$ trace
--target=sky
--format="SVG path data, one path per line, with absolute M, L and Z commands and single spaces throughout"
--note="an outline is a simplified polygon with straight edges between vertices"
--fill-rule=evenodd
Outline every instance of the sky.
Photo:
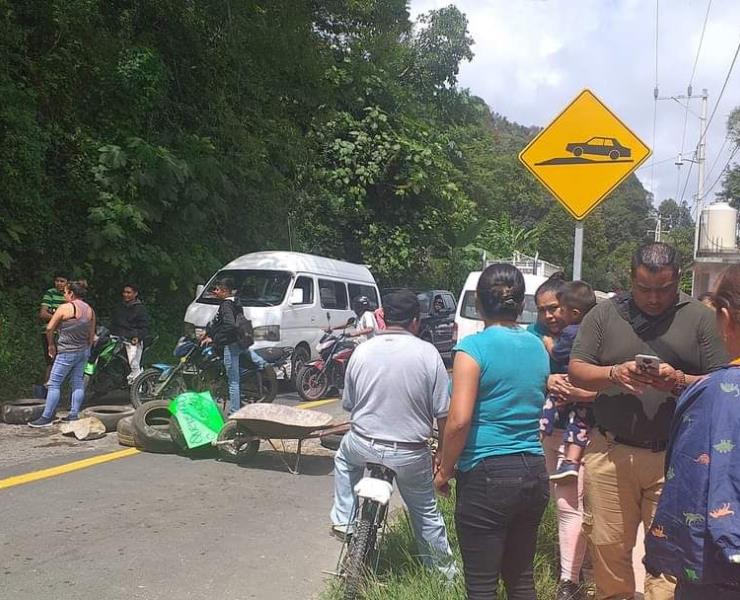
M 468 18 L 475 56 L 471 62 L 462 64 L 458 83 L 486 101 L 492 110 L 519 124 L 545 126 L 584 88 L 589 88 L 653 150 L 653 154 L 636 173 L 646 189 L 653 192 L 656 204 L 667 198 L 682 199 L 693 209 L 698 185 L 696 163 L 689 169 L 699 137 L 700 94 L 703 87 L 708 89 L 708 116 L 713 111 L 740 39 L 740 0 L 658 0 L 657 37 L 657 80 L 660 96 L 686 95 L 709 1 L 711 5 L 692 86 L 694 98 L 690 103 L 683 148 L 684 164 L 680 169 L 674 164 L 681 149 L 686 110 L 674 100 L 658 100 L 655 133 L 653 139 L 654 101 L 653 91 L 656 83 L 656 0 L 410 0 L 411 16 L 454 3 Z M 740 60 L 739 56 L 706 135 L 706 203 L 712 202 L 722 183 L 718 179 L 734 145 L 726 140 L 726 120 L 733 108 L 740 105 Z M 739 152 L 733 162 L 740 162 Z

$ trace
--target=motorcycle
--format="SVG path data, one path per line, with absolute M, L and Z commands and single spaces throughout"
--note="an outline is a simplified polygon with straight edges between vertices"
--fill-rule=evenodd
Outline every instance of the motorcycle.
M 103 396 L 115 390 L 124 390 L 129 388 L 128 377 L 131 372 L 125 347 L 126 338 L 119 336 L 112 335 L 106 327 L 99 326 L 96 331 L 96 340 L 91 350 L 90 357 L 85 365 L 83 379 L 87 398 Z M 144 352 L 152 345 L 150 343 L 145 345 Z
M 179 360 L 177 364 L 173 365 L 158 363 L 141 373 L 131 386 L 131 404 L 136 407 L 153 400 L 173 398 L 187 390 L 200 391 L 210 391 L 215 400 L 225 409 L 228 404 L 228 382 L 223 361 L 211 343 L 201 346 L 194 338 L 182 337 L 178 342 L 173 353 Z M 240 379 L 241 405 L 258 402 L 268 403 L 273 401 L 277 394 L 278 384 L 275 369 L 285 369 L 294 349 L 287 347 L 279 348 L 271 347 L 254 350 L 268 365 L 261 369 L 251 359 L 248 351 L 240 356 Z
M 344 377 L 347 363 L 356 346 L 354 342 L 348 339 L 346 328 L 354 325 L 356 320 L 350 317 L 341 333 L 337 334 L 330 329 L 325 331 L 316 348 L 319 353 L 319 358 L 304 364 L 301 368 L 296 378 L 296 388 L 301 399 L 305 401 L 312 401 L 325 397 L 328 391 L 333 388 L 340 390 L 344 387 Z

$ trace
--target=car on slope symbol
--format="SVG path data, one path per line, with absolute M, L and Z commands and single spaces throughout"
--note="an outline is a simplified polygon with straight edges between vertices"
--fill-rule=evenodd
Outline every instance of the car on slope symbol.
M 588 141 L 580 142 L 568 143 L 565 148 L 567 152 L 571 152 L 574 156 L 579 157 L 584 154 L 591 155 L 608 156 L 611 160 L 616 160 L 620 158 L 628 158 L 632 155 L 630 149 L 620 144 L 616 138 L 606 137 L 591 137 Z

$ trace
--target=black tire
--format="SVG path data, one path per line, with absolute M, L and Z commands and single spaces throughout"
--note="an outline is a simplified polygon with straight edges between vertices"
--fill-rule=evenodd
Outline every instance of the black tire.
M 354 600 L 362 596 L 366 576 L 371 567 L 371 558 L 374 553 L 375 535 L 375 526 L 373 520 L 361 518 L 350 538 L 345 570 L 344 600 Z
M 253 460 L 259 450 L 260 444 L 260 439 L 252 439 L 245 442 L 240 440 L 240 432 L 237 421 L 227 421 L 218 435 L 218 442 L 229 441 L 229 444 L 219 444 L 218 449 L 221 459 L 230 462 L 234 462 L 238 464 L 245 464 Z
M 126 416 L 119 420 L 116 427 L 117 438 L 120 445 L 131 447 L 137 447 L 138 445 L 132 423 L 133 416 Z
M 320 443 L 322 447 L 335 451 L 337 451 L 344 437 L 345 433 L 332 433 L 320 437 Z
M 325 370 L 322 374 L 320 369 L 312 365 L 307 365 L 299 372 L 296 382 L 296 390 L 303 401 L 314 401 L 325 397 L 329 389 L 329 383 L 328 374 Z
M 169 411 L 169 400 L 153 400 L 137 408 L 133 416 L 133 427 L 136 438 L 144 450 L 151 452 L 170 453 L 176 450 L 170 433 L 169 420 L 171 415 Z
M 251 403 L 272 403 L 277 395 L 278 387 L 278 383 L 276 373 L 272 367 L 268 367 L 258 372 L 252 372 L 240 381 L 241 396 L 240 401 L 242 406 Z
M 579 157 L 583 154 L 583 149 L 580 147 L 576 147 L 573 151 L 574 156 Z
M 174 415 L 169 418 L 169 427 L 172 440 L 177 448 L 179 452 L 186 452 L 189 450 L 186 439 L 178 422 Z
M 303 365 L 310 360 L 310 350 L 305 346 L 299 345 L 294 350 L 291 357 L 291 375 L 290 380 L 294 388 L 296 388 L 298 374 L 303 367 Z
M 117 424 L 123 417 L 133 416 L 135 409 L 130 405 L 100 405 L 87 408 L 82 411 L 82 416 L 94 417 L 98 418 L 105 426 L 107 432 L 111 432 L 117 430 Z
M 6 402 L 2 406 L 2 419 L 5 423 L 12 424 L 26 424 L 42 416 L 46 401 L 38 399 L 20 399 Z
M 609 154 L 609 158 L 613 160 L 617 160 L 621 155 L 619 151 L 617 150 L 611 150 Z
M 154 389 L 158 382 L 162 373 L 159 369 L 151 368 L 145 370 L 135 379 L 130 388 L 130 400 L 132 405 L 137 409 L 144 404 L 156 400 L 169 400 L 186 391 L 186 385 L 180 376 L 176 375 L 160 393 L 157 397 L 154 394 Z

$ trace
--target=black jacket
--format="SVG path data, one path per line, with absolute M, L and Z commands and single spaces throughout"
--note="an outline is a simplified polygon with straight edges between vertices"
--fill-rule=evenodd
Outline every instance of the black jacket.
M 148 335 L 149 323 L 150 321 L 148 312 L 142 302 L 137 299 L 130 303 L 121 303 L 114 311 L 111 324 L 111 334 L 130 339 L 136 337 L 143 341 Z
M 240 305 L 231 299 L 226 299 L 221 302 L 217 313 L 208 325 L 207 330 L 208 336 L 212 338 L 214 343 L 219 349 L 223 349 L 227 345 L 232 344 L 238 341 L 238 329 L 236 323 L 236 311 L 241 309 Z

